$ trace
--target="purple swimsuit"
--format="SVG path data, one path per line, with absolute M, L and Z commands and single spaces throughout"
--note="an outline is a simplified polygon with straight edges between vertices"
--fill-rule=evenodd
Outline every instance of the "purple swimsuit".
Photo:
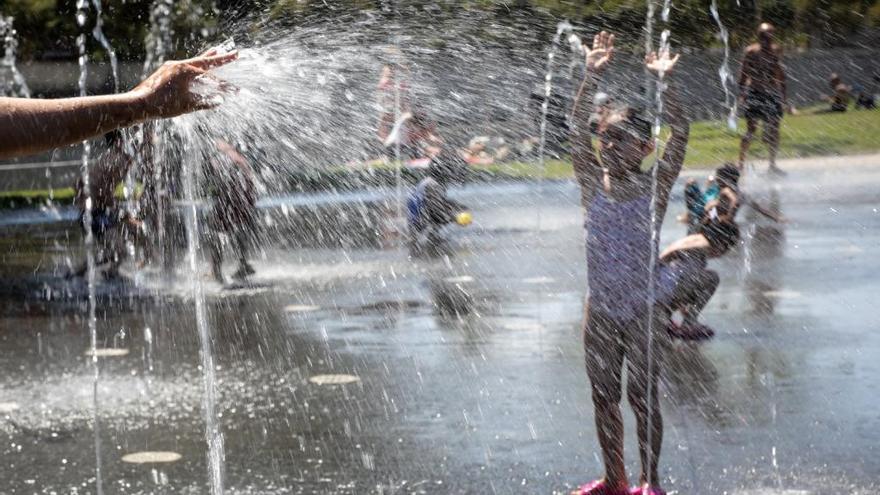
M 651 195 L 642 196 L 626 201 L 613 201 L 600 188 L 592 199 L 585 220 L 588 280 L 591 307 L 599 310 L 610 318 L 620 322 L 629 322 L 646 315 L 649 292 L 649 271 L 651 255 L 658 256 L 658 242 L 651 240 Z M 667 273 L 658 260 L 655 264 L 655 301 L 662 302 L 669 298 L 678 278 L 675 273 Z

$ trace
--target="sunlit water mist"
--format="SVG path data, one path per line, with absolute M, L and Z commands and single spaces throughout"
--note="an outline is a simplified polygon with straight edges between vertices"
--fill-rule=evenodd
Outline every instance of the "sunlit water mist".
M 729 33 L 722 21 L 718 10 L 717 1 L 713 0 L 710 6 L 710 12 L 719 29 L 719 37 L 723 43 L 724 47 L 723 63 L 719 66 L 718 73 L 725 97 L 725 106 L 730 108 L 727 119 L 728 128 L 735 131 L 737 127 L 737 99 L 732 93 L 729 87 L 734 81 L 730 68 L 730 58 Z
M 490 43 L 476 34 L 477 22 L 451 27 L 448 31 L 436 32 L 426 27 L 394 38 L 384 26 L 368 21 L 335 32 L 333 28 L 305 28 L 267 40 L 238 40 L 240 57 L 236 62 L 216 70 L 216 76 L 237 87 L 237 92 L 224 95 L 221 107 L 189 117 L 208 134 L 243 143 L 255 152 L 256 165 L 266 181 L 274 185 L 284 182 L 289 172 L 320 168 L 333 168 L 382 156 L 393 158 L 393 149 L 385 150 L 378 139 L 379 106 L 377 86 L 383 64 L 392 63 L 407 68 L 408 98 L 414 110 L 424 111 L 450 146 L 462 147 L 475 135 L 499 136 L 512 145 L 525 138 L 539 135 L 539 107 L 530 107 L 529 96 L 541 86 L 542 61 L 526 57 L 525 48 L 516 43 L 506 47 Z M 492 26 L 498 37 L 513 37 L 515 29 Z M 204 87 L 195 90 L 211 92 L 212 81 L 203 81 Z
M 100 411 L 99 389 L 100 371 L 97 349 L 97 327 L 95 286 L 96 282 L 95 240 L 92 228 L 92 203 L 89 164 L 91 146 L 88 141 L 84 141 L 81 163 L 82 192 L 85 198 L 84 203 L 84 212 L 81 220 L 86 230 L 84 241 L 86 258 L 86 272 L 88 291 L 88 303 L 87 326 L 90 338 L 91 363 L 93 372 L 93 388 L 92 399 L 95 460 L 95 488 L 98 495 L 103 495 L 102 461 L 101 452 L 101 430 L 99 421 Z M 88 59 L 85 34 L 81 32 L 77 39 L 79 59 L 80 76 L 78 81 L 80 96 L 86 96 L 87 67 Z M 87 19 L 88 11 L 88 4 L 86 0 L 77 0 L 76 21 L 79 28 L 83 29 Z
M 92 30 L 92 35 L 95 40 L 99 42 L 107 54 L 109 60 L 111 65 L 111 70 L 114 92 L 119 92 L 119 74 L 117 58 L 115 51 L 110 42 L 106 37 L 103 31 L 103 26 L 104 22 L 103 15 L 103 9 L 101 0 L 91 0 L 92 6 L 95 11 L 95 24 Z
M 216 151 L 215 139 L 221 138 L 236 142 L 261 169 L 266 186 L 282 189 L 288 173 L 295 171 L 333 167 L 384 151 L 373 147 L 377 116 L 375 84 L 381 64 L 388 60 L 387 44 L 378 41 L 360 46 L 346 46 L 345 33 L 336 33 L 338 40 L 324 32 L 306 31 L 285 38 L 244 47 L 239 61 L 218 71 L 219 76 L 240 87 L 238 93 L 223 96 L 224 105 L 214 110 L 179 119 L 171 126 L 179 137 L 159 141 L 180 152 L 183 166 L 192 288 L 195 301 L 198 332 L 200 336 L 209 466 L 214 494 L 223 490 L 223 441 L 214 409 L 220 410 L 213 395 L 216 385 L 211 345 L 215 334 L 207 323 L 205 304 L 200 279 L 199 219 L 197 209 L 201 192 L 195 183 L 201 168 Z M 528 97 L 531 83 L 514 85 L 515 91 L 502 86 L 505 79 L 475 83 L 472 89 L 488 98 L 474 107 L 471 95 L 463 95 L 442 76 L 445 71 L 462 70 L 479 78 L 505 64 L 504 51 L 474 39 L 466 41 L 470 50 L 444 61 L 434 60 L 439 50 L 422 48 L 419 44 L 425 41 L 415 34 L 403 45 L 415 74 L 414 92 L 431 105 L 425 109 L 438 116 L 460 118 L 456 132 L 477 132 L 502 127 L 500 122 L 483 123 L 486 114 L 502 108 L 519 108 L 517 125 L 509 126 L 516 134 L 534 135 L 533 114 L 515 106 Z M 531 71 L 530 81 L 539 85 L 546 73 L 546 97 L 552 93 L 550 70 L 543 74 L 544 60 L 538 58 L 510 69 Z M 152 372 L 152 334 L 147 328 L 144 333 L 146 368 Z M 568 39 L 576 48 L 580 45 L 574 35 Z M 543 321 L 542 304 L 538 304 L 538 318 Z M 539 212 L 543 209 L 540 197 L 535 203 Z M 109 396 L 105 383 L 101 395 Z M 188 389 L 187 398 L 198 394 Z M 446 98 L 427 97 L 443 93 Z M 385 267 L 380 265 L 375 272 L 382 273 Z M 561 87 L 570 82 L 560 78 Z M 541 292 L 534 298 L 541 302 Z M 199 382 L 192 376 L 192 385 Z
M 16 66 L 16 52 L 18 45 L 17 34 L 13 25 L 14 18 L 4 16 L 0 12 L 0 41 L 3 47 L 3 55 L 0 59 L 0 96 L 11 96 L 30 97 L 30 90 L 24 78 Z
M 548 113 L 553 91 L 553 85 L 554 69 L 558 63 L 556 59 L 559 53 L 560 45 L 565 35 L 573 54 L 573 58 L 584 55 L 582 45 L 579 37 L 573 33 L 573 26 L 567 22 L 558 23 L 556 32 L 547 55 L 546 68 L 543 87 L 543 100 L 541 104 L 538 153 L 537 159 L 540 178 L 538 192 L 539 196 L 546 173 L 546 163 L 545 165 L 547 135 Z M 541 208 L 537 208 L 537 230 L 541 229 Z M 574 68 L 574 62 L 569 66 Z
M 145 40 L 145 50 L 146 54 L 143 69 L 143 76 L 146 77 L 150 73 L 160 64 L 165 60 L 166 55 L 172 46 L 172 31 L 171 26 L 172 16 L 173 0 L 154 0 L 150 8 L 150 16 L 149 21 L 150 27 Z
M 188 155 L 183 161 L 183 184 L 186 203 L 185 212 L 187 240 L 192 293 L 195 304 L 196 322 L 200 344 L 200 352 L 203 383 L 203 394 L 202 407 L 205 424 L 205 436 L 208 449 L 207 453 L 210 488 L 212 495 L 222 495 L 224 491 L 224 449 L 223 438 L 217 416 L 217 408 L 215 367 L 212 347 L 214 339 L 212 330 L 208 323 L 206 306 L 200 274 L 200 264 L 199 213 L 195 202 L 196 194 L 196 174 L 200 164 L 197 160 L 198 156 Z

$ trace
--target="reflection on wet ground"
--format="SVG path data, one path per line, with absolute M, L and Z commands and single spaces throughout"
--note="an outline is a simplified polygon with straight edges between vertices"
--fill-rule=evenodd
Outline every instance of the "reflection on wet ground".
M 410 261 L 403 249 L 265 249 L 254 283 L 224 289 L 205 280 L 218 376 L 219 418 L 225 436 L 227 486 L 235 493 L 552 493 L 596 477 L 601 472 L 579 334 L 585 276 L 581 222 L 574 185 L 546 184 L 539 195 L 527 185 L 479 186 L 458 193 L 474 208 L 474 226 L 450 231 L 453 256 Z M 880 216 L 877 211 L 879 167 L 845 171 L 794 173 L 775 187 L 754 178 L 748 188 L 757 200 L 778 203 L 790 221 L 781 227 L 753 221 L 743 248 L 715 264 L 722 275 L 721 288 L 703 316 L 719 333 L 710 343 L 677 345 L 668 360 L 663 398 L 667 420 L 662 469 L 667 488 L 677 493 L 784 494 L 874 493 L 880 471 L 880 418 L 876 411 L 880 339 L 872 309 L 875 299 Z M 133 286 L 102 284 L 99 311 L 100 408 L 104 486 L 109 493 L 205 493 L 206 474 L 197 335 L 187 281 L 144 272 Z M 49 301 L 4 288 L 0 362 L 0 441 L 6 493 L 89 493 L 94 487 L 94 454 L 90 372 L 81 288 Z M 3 268 L 10 280 L 54 286 L 78 237 L 73 228 L 8 226 Z M 666 221 L 665 242 L 684 232 L 671 218 L 682 208 L 674 204 Z M 631 417 L 627 414 L 627 453 L 635 452 Z

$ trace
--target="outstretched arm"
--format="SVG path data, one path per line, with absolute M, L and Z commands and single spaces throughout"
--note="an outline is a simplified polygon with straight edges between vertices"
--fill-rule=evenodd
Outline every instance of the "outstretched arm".
M 570 140 L 572 145 L 572 158 L 575 177 L 581 189 L 581 196 L 583 207 L 587 206 L 596 188 L 600 184 L 602 176 L 601 168 L 592 145 L 592 131 L 590 122 L 598 77 L 610 61 L 613 55 L 614 46 L 614 35 L 603 31 L 594 37 L 592 48 L 585 47 L 585 53 L 586 76 L 574 98 L 572 115 L 573 127 Z
M 688 251 L 696 251 L 698 250 L 709 251 L 709 243 L 703 234 L 691 234 L 675 241 L 663 250 L 659 258 L 661 262 L 668 262 L 681 256 Z
M 681 106 L 676 91 L 670 87 L 665 94 L 664 106 L 666 110 L 665 115 L 665 122 L 669 124 L 671 135 L 666 145 L 658 174 L 658 179 L 662 185 L 671 187 L 677 179 L 684 162 L 689 138 L 690 124 L 684 110 Z
M 198 76 L 206 75 L 207 71 L 232 61 L 238 56 L 236 52 L 218 55 L 214 50 L 201 56 L 181 61 L 167 62 L 134 89 L 123 94 L 48 100 L 12 98 L 0 98 L 0 155 L 0 159 L 36 153 L 79 142 L 121 127 L 125 127 L 153 119 L 171 117 L 215 106 L 210 100 L 195 94 L 190 90 L 190 83 Z
M 596 89 L 595 75 L 588 73 L 580 87 L 574 101 L 572 117 L 573 126 L 570 139 L 572 148 L 572 159 L 575 178 L 581 190 L 582 203 L 584 207 L 588 205 L 595 189 L 601 180 L 601 168 L 592 145 L 592 132 L 590 120 L 591 110 Z
M 669 125 L 671 132 L 670 137 L 666 144 L 662 159 L 656 164 L 658 185 L 658 204 L 660 212 L 664 212 L 670 192 L 680 173 L 685 158 L 687 146 L 689 139 L 689 123 L 685 111 L 681 106 L 674 88 L 670 87 L 664 92 L 665 98 L 664 103 L 665 115 L 663 121 Z M 646 68 L 658 76 L 658 85 L 667 85 L 669 81 L 669 76 L 680 57 L 679 53 L 673 56 L 668 52 L 664 52 L 659 55 L 651 52 L 646 58 Z

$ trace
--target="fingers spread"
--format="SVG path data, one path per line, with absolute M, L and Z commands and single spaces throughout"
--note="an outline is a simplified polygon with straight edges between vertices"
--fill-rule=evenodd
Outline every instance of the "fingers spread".
M 194 105 L 195 110 L 206 110 L 215 108 L 219 106 L 221 102 L 215 100 L 209 99 L 201 99 L 195 103 L 195 107 Z
M 188 63 L 181 66 L 181 70 L 190 80 L 195 78 L 207 74 L 206 70 L 194 64 Z
M 194 66 L 204 70 L 209 70 L 229 63 L 238 58 L 238 51 L 233 51 L 228 53 L 216 55 L 204 56 L 194 58 L 184 61 L 189 65 Z

